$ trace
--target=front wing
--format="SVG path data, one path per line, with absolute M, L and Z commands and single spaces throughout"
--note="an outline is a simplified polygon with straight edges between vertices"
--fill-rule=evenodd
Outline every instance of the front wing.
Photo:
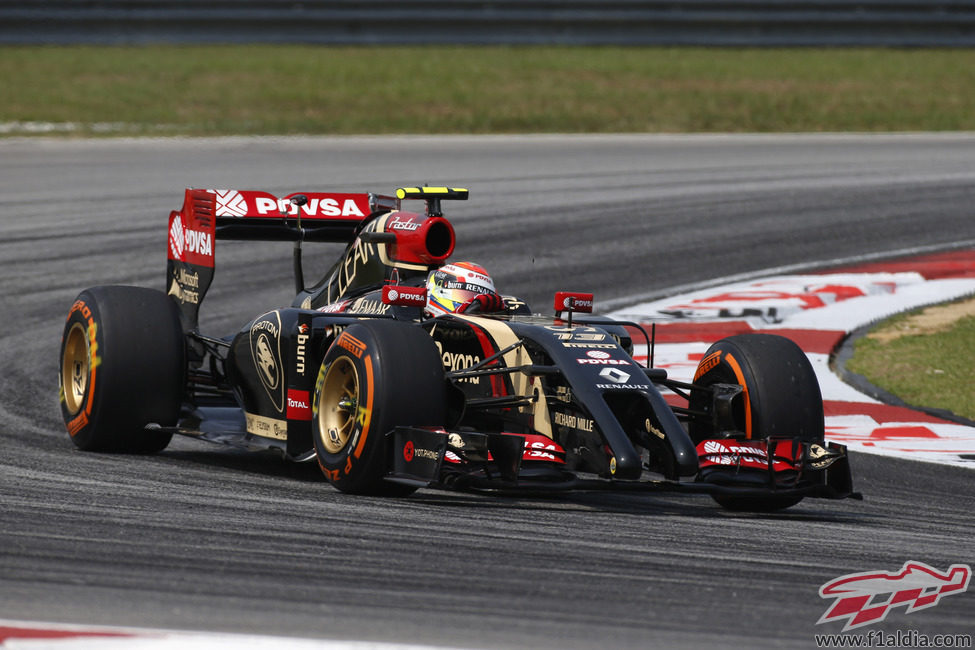
M 416 486 L 479 492 L 541 492 L 589 490 L 687 492 L 739 497 L 810 497 L 831 499 L 862 498 L 861 493 L 854 492 L 846 447 L 831 442 L 824 446 L 795 439 L 779 438 L 754 441 L 706 440 L 697 445 L 700 470 L 693 480 L 674 480 L 655 478 L 649 474 L 642 480 L 616 480 L 611 476 L 583 475 L 565 469 L 565 451 L 549 438 L 519 434 L 459 432 L 399 426 L 392 432 L 390 468 L 387 480 Z

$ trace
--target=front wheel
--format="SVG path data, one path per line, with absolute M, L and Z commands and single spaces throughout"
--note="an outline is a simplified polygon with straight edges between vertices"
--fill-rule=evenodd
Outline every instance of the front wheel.
M 177 307 L 165 294 L 151 289 L 123 286 L 99 286 L 82 291 L 70 310 L 63 330 L 59 375 L 61 412 L 72 441 L 79 449 L 94 451 L 153 453 L 165 449 L 173 435 L 145 430 L 148 424 L 171 426 L 177 423 L 182 398 L 185 373 L 185 346 Z
M 736 438 L 760 440 L 771 436 L 791 438 L 823 444 L 825 432 L 823 403 L 816 374 L 808 358 L 798 345 L 784 337 L 766 334 L 744 334 L 721 339 L 709 348 L 699 365 L 694 382 L 701 387 L 716 384 L 739 384 L 744 388 L 731 408 Z M 802 497 L 742 497 L 714 496 L 717 502 L 728 509 L 769 511 L 787 508 L 801 501 Z M 712 421 L 699 420 L 690 422 L 689 432 L 695 443 L 728 434 L 714 430 Z M 696 411 L 709 410 L 710 391 L 691 391 L 689 408 Z
M 442 426 L 446 418 L 446 384 L 442 362 L 436 346 L 431 337 L 416 325 L 394 321 L 367 321 L 351 325 L 339 335 L 326 353 L 319 372 L 313 402 L 313 436 L 318 462 L 327 479 L 338 489 L 346 493 L 401 496 L 414 492 L 416 488 L 383 480 L 390 464 L 387 434 L 399 425 L 424 426 Z

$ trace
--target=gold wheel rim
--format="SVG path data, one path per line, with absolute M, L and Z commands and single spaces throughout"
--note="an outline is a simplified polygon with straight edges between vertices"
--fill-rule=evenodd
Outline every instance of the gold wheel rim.
M 351 361 L 345 357 L 339 357 L 330 365 L 323 382 L 318 414 L 319 435 L 322 443 L 327 452 L 335 454 L 343 450 L 354 435 L 359 398 L 359 382 L 357 370 Z
M 85 327 L 79 323 L 74 323 L 68 333 L 66 338 L 63 356 L 61 373 L 62 391 L 69 414 L 73 415 L 81 411 L 87 391 L 90 374 L 90 361 L 89 338 Z

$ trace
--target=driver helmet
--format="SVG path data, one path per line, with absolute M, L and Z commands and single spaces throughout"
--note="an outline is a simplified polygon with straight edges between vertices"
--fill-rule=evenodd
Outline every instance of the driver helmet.
M 484 268 L 471 262 L 459 262 L 448 264 L 430 272 L 427 281 L 427 302 L 425 310 L 428 315 L 435 316 L 450 313 L 454 313 L 480 295 L 497 295 L 493 281 Z

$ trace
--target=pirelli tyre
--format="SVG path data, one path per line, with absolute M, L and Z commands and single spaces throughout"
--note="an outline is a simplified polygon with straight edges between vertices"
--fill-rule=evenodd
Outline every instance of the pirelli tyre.
M 699 364 L 694 381 L 696 385 L 735 384 L 743 385 L 743 391 L 732 403 L 731 414 L 739 437 L 747 439 L 761 439 L 771 436 L 797 438 L 804 442 L 824 443 L 824 413 L 820 387 L 814 370 L 806 354 L 791 340 L 777 335 L 761 334 L 744 334 L 721 339 L 709 348 Z M 751 498 L 715 496 L 717 502 L 728 509 L 769 511 L 787 508 L 801 501 L 801 497 L 773 497 Z M 689 432 L 695 443 L 723 434 L 715 431 L 712 422 L 697 419 L 689 424 Z M 697 411 L 710 409 L 710 391 L 691 391 L 689 408 Z
M 425 331 L 412 324 L 385 320 L 376 320 L 353 324 L 341 332 L 325 354 L 318 376 L 312 403 L 313 415 L 313 436 L 318 462 L 328 481 L 339 490 L 347 493 L 398 496 L 412 493 L 417 488 L 383 480 L 390 463 L 388 433 L 399 425 L 426 426 L 443 426 L 446 417 L 447 389 L 442 362 L 436 345 Z
M 179 414 L 185 376 L 185 345 L 177 307 L 164 293 L 151 289 L 123 286 L 99 286 L 83 291 L 71 307 L 63 330 L 59 376 L 61 412 L 72 442 L 81 450 L 138 453 L 156 453 L 167 446 L 173 434 L 147 430 L 146 425 L 153 423 L 164 426 L 176 425 Z

